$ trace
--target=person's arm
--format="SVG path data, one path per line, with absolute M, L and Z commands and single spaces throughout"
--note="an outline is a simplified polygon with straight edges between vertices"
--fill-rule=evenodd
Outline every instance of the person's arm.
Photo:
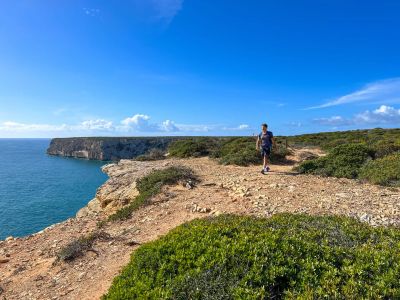
M 275 148 L 276 146 L 275 138 L 272 132 L 270 133 L 271 135 L 272 147 Z

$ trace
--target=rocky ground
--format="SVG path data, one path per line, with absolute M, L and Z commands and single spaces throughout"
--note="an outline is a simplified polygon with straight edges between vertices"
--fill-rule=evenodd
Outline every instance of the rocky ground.
M 0 242 L 0 299 L 99 299 L 108 289 L 112 280 L 129 260 L 130 253 L 142 244 L 155 239 L 180 224 L 193 219 L 224 213 L 246 214 L 257 216 L 269 216 L 276 213 L 285 212 L 317 214 L 336 214 L 352 216 L 375 226 L 382 225 L 391 225 L 400 226 L 400 189 L 379 187 L 352 180 L 299 175 L 292 171 L 293 164 L 272 166 L 272 172 L 267 175 L 262 175 L 259 167 L 222 166 L 207 157 L 198 159 L 170 160 L 151 162 L 122 161 L 118 164 L 108 165 L 105 170 L 111 178 L 98 190 L 96 198 L 74 218 L 52 226 L 44 231 L 28 237 L 15 239 L 11 238 Z M 98 230 L 96 224 L 108 214 L 130 201 L 136 196 L 135 180 L 154 169 L 176 164 L 190 166 L 202 181 L 195 187 L 173 186 L 164 188 L 162 193 L 155 197 L 150 205 L 135 212 L 131 219 L 109 224 L 100 229 L 106 237 L 96 241 L 93 247 L 94 251 L 89 251 L 82 257 L 68 263 L 57 261 L 56 254 L 63 246 L 88 233 Z M 321 155 L 318 151 L 304 149 L 296 152 L 291 159 L 295 163 L 302 157 L 306 157 L 308 152 Z

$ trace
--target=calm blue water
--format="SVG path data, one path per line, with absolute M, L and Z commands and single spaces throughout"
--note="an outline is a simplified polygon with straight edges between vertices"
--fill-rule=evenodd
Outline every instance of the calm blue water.
M 0 139 L 0 240 L 8 236 L 24 236 L 38 231 L 50 225 L 64 220 L 75 215 L 78 210 L 94 197 L 97 188 L 108 178 L 102 173 L 100 168 L 105 162 L 47 156 L 46 152 L 50 139 Z

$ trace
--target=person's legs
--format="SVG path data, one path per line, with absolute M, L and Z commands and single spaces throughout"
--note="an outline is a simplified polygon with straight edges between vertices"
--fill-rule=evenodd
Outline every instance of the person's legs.
M 268 172 L 269 170 L 269 166 L 268 168 L 269 161 L 270 149 L 264 148 L 263 147 L 261 154 L 262 152 L 263 160 L 263 168 L 262 172 Z
M 264 152 L 263 163 L 263 169 L 265 170 L 267 168 L 268 162 L 268 158 L 266 154 Z
M 268 168 L 270 153 L 270 148 L 267 148 L 263 150 L 263 155 L 264 159 L 263 164 L 263 168 L 267 173 L 269 170 L 269 166 Z

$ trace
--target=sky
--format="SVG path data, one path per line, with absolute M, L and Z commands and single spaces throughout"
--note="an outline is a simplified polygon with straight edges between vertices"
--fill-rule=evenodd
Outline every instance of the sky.
M 290 135 L 306 133 L 380 127 L 393 128 L 400 126 L 400 4 L 398 0 L 363 1 L 353 0 L 258 0 L 122 0 L 118 1 L 100 0 L 20 0 L 0 2 L 0 137 L 137 136 L 170 135 L 252 135 L 260 132 L 260 124 L 266 122 L 275 135 Z

